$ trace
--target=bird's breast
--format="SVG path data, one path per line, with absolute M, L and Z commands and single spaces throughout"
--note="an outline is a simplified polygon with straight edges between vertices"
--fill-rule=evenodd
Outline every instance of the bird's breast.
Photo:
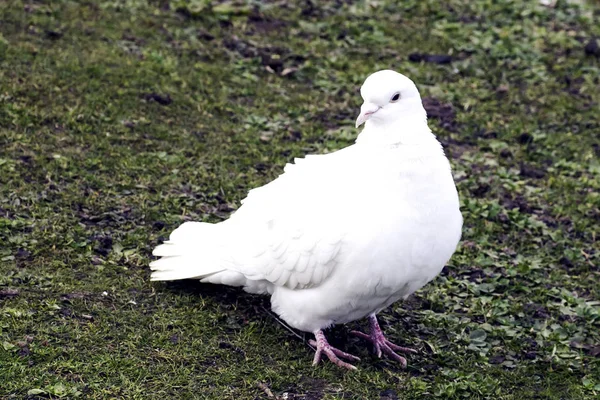
M 453 253 L 460 238 L 462 225 L 457 192 L 448 166 L 443 163 L 438 169 L 425 166 L 422 170 L 398 171 L 394 179 L 388 177 L 386 185 L 381 182 L 371 182 L 369 194 L 362 193 L 362 204 L 354 214 L 353 224 L 345 238 L 344 253 L 340 254 L 344 259 L 340 264 L 347 270 L 338 272 L 344 275 L 348 290 L 361 290 L 365 296 L 377 296 L 385 298 L 399 293 L 404 297 L 426 284 L 438 274 Z

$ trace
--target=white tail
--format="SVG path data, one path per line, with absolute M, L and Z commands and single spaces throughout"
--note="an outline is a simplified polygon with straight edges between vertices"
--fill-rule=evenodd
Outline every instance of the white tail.
M 152 281 L 162 281 L 184 279 L 202 279 L 227 270 L 226 263 L 223 256 L 226 253 L 223 248 L 225 244 L 220 233 L 219 224 L 214 224 L 199 222 L 186 222 L 173 231 L 168 240 L 154 249 L 153 254 L 162 258 L 150 263 Z

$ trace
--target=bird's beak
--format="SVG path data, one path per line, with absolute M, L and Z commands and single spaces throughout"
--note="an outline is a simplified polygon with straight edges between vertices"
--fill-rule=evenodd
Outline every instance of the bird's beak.
M 372 115 L 378 111 L 381 107 L 373 103 L 365 102 L 361 107 L 361 111 L 356 121 L 356 128 L 357 128 L 367 121 Z

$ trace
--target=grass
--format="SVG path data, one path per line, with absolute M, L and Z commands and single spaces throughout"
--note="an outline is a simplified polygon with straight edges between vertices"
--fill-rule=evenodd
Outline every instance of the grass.
M 280 399 L 370 398 L 593 399 L 600 395 L 600 228 L 600 146 L 600 55 L 593 42 L 600 34 L 600 3 L 559 1 L 551 8 L 534 1 L 379 1 L 375 2 L 149 1 L 7 1 L 0 11 L 0 398 L 199 398 L 240 399 L 269 398 L 265 387 Z M 235 209 L 248 190 L 277 177 L 285 163 L 307 153 L 325 153 L 351 144 L 357 132 L 352 125 L 360 104 L 358 87 L 369 73 L 382 68 L 395 68 L 417 81 L 430 114 L 430 122 L 452 160 L 465 218 L 463 243 L 440 277 L 406 301 L 382 313 L 382 324 L 393 341 L 418 348 L 405 371 L 386 359 L 378 360 L 346 333 L 362 321 L 329 332 L 334 343 L 364 359 L 351 374 L 328 363 L 312 368 L 312 350 L 269 315 L 269 300 L 226 288 L 195 283 L 150 284 L 147 266 L 152 248 L 185 220 L 220 221 Z M 412 53 L 451 56 L 451 61 L 417 56 Z

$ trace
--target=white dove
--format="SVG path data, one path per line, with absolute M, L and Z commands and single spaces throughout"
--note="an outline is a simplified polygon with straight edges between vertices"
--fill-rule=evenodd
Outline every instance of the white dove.
M 292 327 L 314 333 L 316 340 L 310 342 L 317 348 L 313 364 L 317 365 L 323 353 L 336 365 L 351 369 L 355 367 L 339 358 L 354 361 L 359 359 L 330 345 L 323 332 L 327 327 L 369 317 L 371 330 L 369 335 L 359 332 L 352 333 L 370 341 L 379 357 L 384 353 L 406 366 L 406 359 L 395 352 L 415 352 L 387 341 L 379 326 L 376 314 L 398 300 L 406 298 L 438 275 L 455 250 L 461 235 L 462 221 L 458 198 L 449 163 L 440 144 L 427 126 L 427 117 L 417 87 L 408 77 L 391 70 L 383 70 L 369 75 L 359 92 L 364 100 L 355 126 L 366 125 L 353 145 L 329 154 L 308 156 L 285 166 L 284 173 L 272 182 L 250 191 L 240 207 L 228 220 L 218 223 L 186 222 L 176 229 L 165 243 L 155 248 L 153 255 L 163 257 L 151 263 L 152 280 L 198 279 L 202 282 L 243 287 L 247 292 L 271 295 L 272 310 Z

